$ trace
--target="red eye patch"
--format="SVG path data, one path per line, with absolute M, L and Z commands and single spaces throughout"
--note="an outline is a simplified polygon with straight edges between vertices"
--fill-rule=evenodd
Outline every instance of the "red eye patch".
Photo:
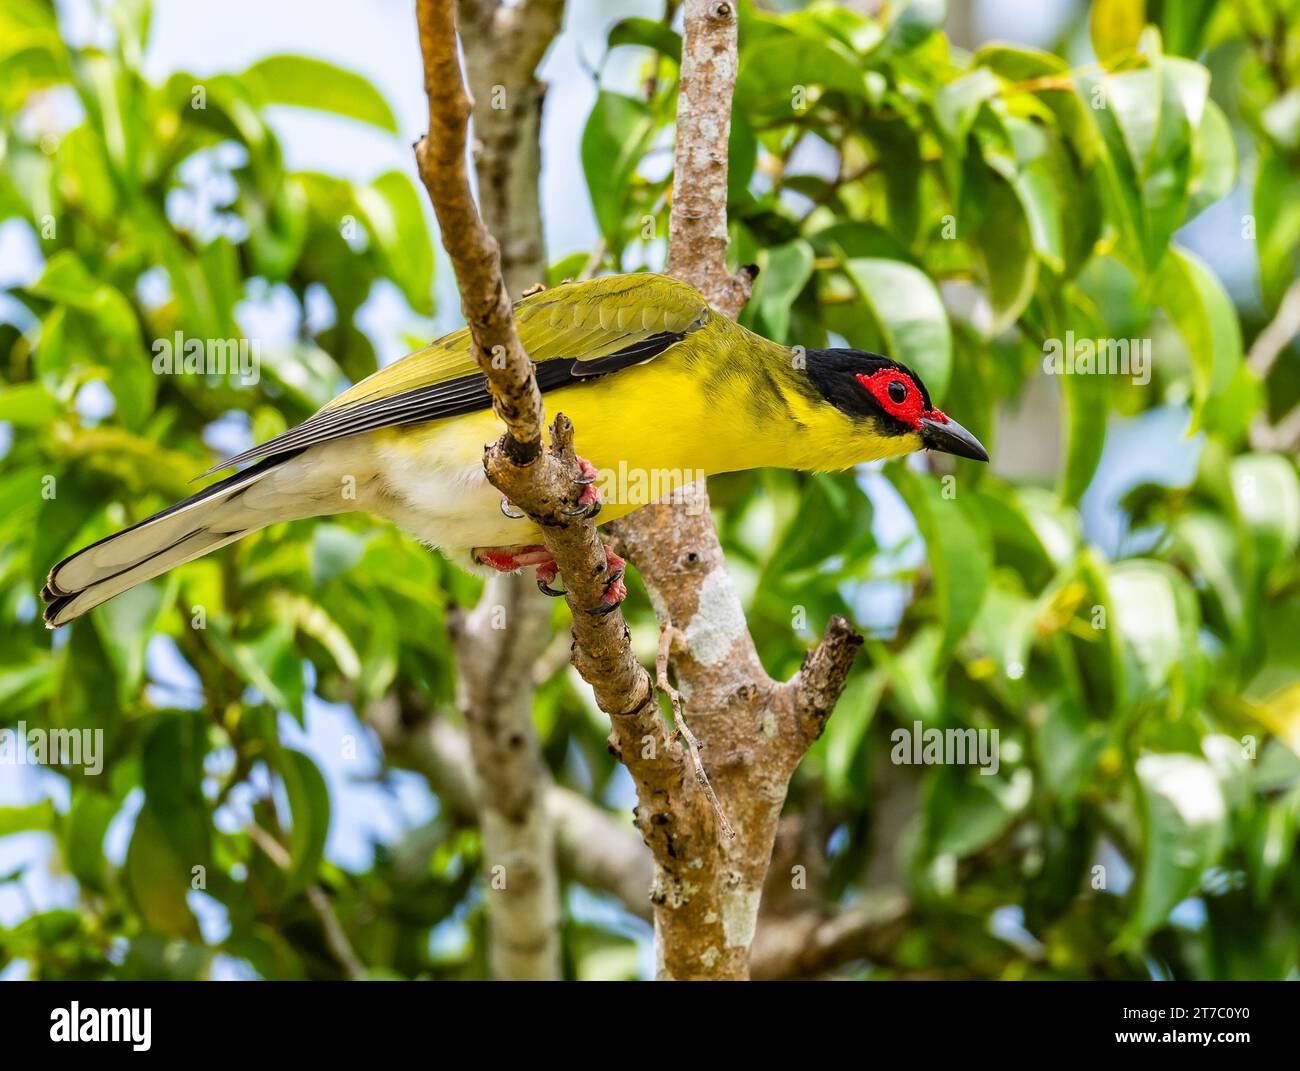
M 871 375 L 859 374 L 855 377 L 862 386 L 869 391 L 886 412 L 913 427 L 919 427 L 921 419 L 925 413 L 923 400 L 920 392 L 908 376 L 894 369 L 884 368 Z M 900 384 L 904 390 L 901 394 L 893 384 Z M 895 395 L 903 400 L 896 400 Z

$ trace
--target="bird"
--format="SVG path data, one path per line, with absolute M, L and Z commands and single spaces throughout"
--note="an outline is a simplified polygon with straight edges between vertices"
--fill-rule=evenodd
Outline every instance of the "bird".
M 574 488 L 572 512 L 613 520 L 702 476 L 766 467 L 829 472 L 926 449 L 984 462 L 989 456 L 976 437 L 936 407 L 918 373 L 885 355 L 848 348 L 808 348 L 776 344 L 714 310 L 694 287 L 649 272 L 604 276 L 541 290 L 514 303 L 517 328 L 549 410 L 564 412 L 574 424 L 582 475 Z M 204 477 L 235 467 L 235 472 L 166 509 L 74 553 L 53 567 L 42 593 L 45 626 L 57 629 L 134 586 L 275 523 L 359 511 L 387 519 L 474 573 L 509 572 L 535 567 L 539 588 L 553 595 L 556 570 L 536 525 L 502 498 L 485 477 L 483 451 L 502 431 L 467 328 L 445 336 L 357 382 L 304 422 L 211 468 Z M 608 548 L 605 599 L 591 612 L 608 613 L 625 596 L 624 563 Z

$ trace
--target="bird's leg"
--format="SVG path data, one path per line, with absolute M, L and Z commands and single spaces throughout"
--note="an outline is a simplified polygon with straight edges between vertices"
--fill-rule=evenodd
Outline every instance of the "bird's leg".
M 543 545 L 526 545 L 515 547 L 493 547 L 475 548 L 472 552 L 473 559 L 477 564 L 489 567 L 500 572 L 515 572 L 523 568 L 539 565 L 549 562 L 553 565 L 553 560 L 549 551 Z
M 519 547 L 496 547 L 476 548 L 471 552 L 475 562 L 501 572 L 514 572 L 527 567 L 536 567 L 536 577 L 539 590 L 551 597 L 563 596 L 564 592 L 551 587 L 558 575 L 558 567 L 550 553 L 543 545 L 527 545 Z M 600 614 L 612 612 L 628 595 L 624 580 L 626 564 L 610 547 L 604 546 L 607 574 L 601 604 L 590 612 Z

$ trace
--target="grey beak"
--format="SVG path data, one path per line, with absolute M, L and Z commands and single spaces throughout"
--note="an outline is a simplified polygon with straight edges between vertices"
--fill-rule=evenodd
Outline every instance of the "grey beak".
M 929 449 L 983 462 L 987 462 L 989 458 L 987 451 L 973 435 L 950 417 L 946 422 L 924 416 L 921 421 L 920 435 L 924 446 Z

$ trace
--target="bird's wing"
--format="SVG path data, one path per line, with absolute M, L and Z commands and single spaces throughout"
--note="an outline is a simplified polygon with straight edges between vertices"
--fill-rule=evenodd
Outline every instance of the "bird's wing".
M 524 299 L 514 307 L 521 344 L 537 366 L 537 383 L 542 392 L 586 381 L 653 359 L 706 323 L 710 312 L 703 298 L 690 287 L 663 276 L 645 273 L 607 277 L 553 288 Z M 473 357 L 469 329 L 462 329 L 391 364 L 354 385 L 303 423 L 266 442 L 219 463 L 208 473 L 283 453 L 295 452 L 341 437 L 386 427 L 431 421 L 488 408 L 492 402 L 485 378 Z

